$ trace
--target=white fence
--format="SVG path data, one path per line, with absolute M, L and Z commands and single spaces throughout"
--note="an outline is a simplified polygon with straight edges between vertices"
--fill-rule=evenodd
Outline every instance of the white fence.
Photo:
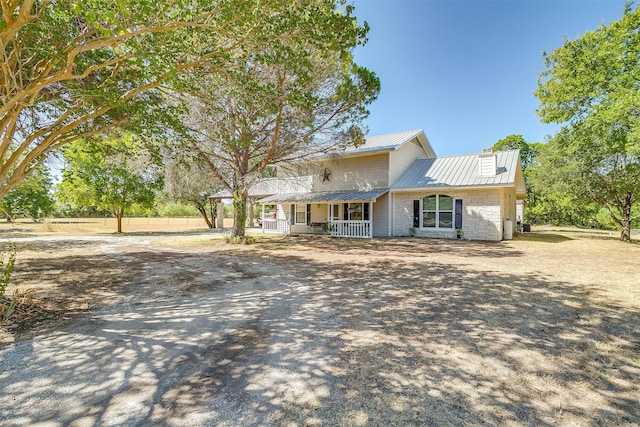
M 364 221 L 354 220 L 331 220 L 331 235 L 335 237 L 369 238 L 372 238 L 371 227 L 371 221 L 369 220 Z
M 351 220 L 334 220 L 330 222 L 331 236 L 336 237 L 367 238 L 372 238 L 372 232 L 371 228 L 372 224 L 370 220 L 365 221 Z M 288 219 L 262 219 L 262 229 L 264 233 L 290 234 L 290 225 Z
M 290 230 L 290 225 L 288 219 L 266 219 L 266 218 L 262 220 L 262 228 L 263 232 L 268 233 L 289 234 Z

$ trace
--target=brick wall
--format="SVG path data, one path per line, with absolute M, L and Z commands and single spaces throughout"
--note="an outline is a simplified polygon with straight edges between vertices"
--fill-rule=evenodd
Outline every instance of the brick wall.
M 462 227 L 465 239 L 498 241 L 502 239 L 502 222 L 501 207 L 503 188 L 493 190 L 478 190 L 452 191 L 438 194 L 446 194 L 455 198 L 463 200 L 462 205 L 463 214 L 462 221 Z M 423 192 L 425 193 L 394 193 L 393 224 L 393 236 L 407 236 L 413 224 L 413 201 L 435 193 Z M 456 230 L 416 229 L 416 235 L 421 237 L 442 238 L 456 238 Z

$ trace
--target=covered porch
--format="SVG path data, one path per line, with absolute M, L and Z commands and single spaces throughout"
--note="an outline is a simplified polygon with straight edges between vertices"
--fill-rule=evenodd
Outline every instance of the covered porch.
M 278 194 L 261 199 L 262 208 L 261 221 L 263 232 L 268 233 L 295 234 L 328 234 L 335 237 L 373 238 L 374 213 L 373 205 L 378 198 L 387 193 L 387 189 L 366 190 L 355 190 Z

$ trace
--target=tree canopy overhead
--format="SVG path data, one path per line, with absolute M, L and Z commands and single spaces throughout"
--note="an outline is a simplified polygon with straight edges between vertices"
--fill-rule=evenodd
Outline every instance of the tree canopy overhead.
M 540 101 L 538 112 L 544 122 L 555 122 L 563 125 L 562 130 L 549 141 L 549 150 L 555 154 L 546 157 L 555 159 L 554 167 L 571 192 L 577 196 L 592 200 L 607 209 L 613 219 L 621 228 L 621 240 L 630 241 L 630 223 L 636 219 L 631 214 L 633 205 L 640 199 L 640 11 L 627 4 L 622 19 L 587 33 L 578 39 L 565 41 L 563 46 L 545 56 L 545 69 L 539 79 L 539 86 L 536 93 Z
M 296 2 L 285 0 L 248 1 L 244 0 L 75 0 L 63 1 L 39 0 L 1 0 L 0 43 L 2 58 L 0 67 L 0 198 L 41 163 L 49 152 L 73 140 L 106 132 L 116 127 L 128 126 L 142 132 L 158 133 L 172 123 L 173 117 L 163 103 L 163 90 L 182 90 L 185 81 L 180 78 L 186 71 L 231 76 L 230 69 L 248 61 L 277 62 L 296 52 L 297 41 L 313 44 L 317 49 L 335 48 L 347 54 L 347 47 L 361 41 L 366 29 L 355 25 L 348 5 L 342 13 L 336 10 L 335 0 L 311 0 Z M 350 25 L 354 31 L 341 31 Z

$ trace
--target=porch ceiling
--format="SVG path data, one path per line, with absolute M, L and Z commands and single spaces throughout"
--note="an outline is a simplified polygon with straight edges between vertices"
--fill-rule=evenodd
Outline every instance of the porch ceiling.
M 388 189 L 375 189 L 367 191 L 350 190 L 315 192 L 299 193 L 292 193 L 276 194 L 259 200 L 261 204 L 284 203 L 298 203 L 302 202 L 307 203 L 330 202 L 373 201 L 388 192 Z

